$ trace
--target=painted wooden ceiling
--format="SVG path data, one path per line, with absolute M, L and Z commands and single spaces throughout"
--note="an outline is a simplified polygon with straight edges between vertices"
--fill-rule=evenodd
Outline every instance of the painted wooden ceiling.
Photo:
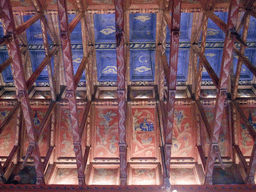
M 130 13 L 128 20 L 128 32 L 130 53 L 129 54 L 129 77 L 131 82 L 154 82 L 155 78 L 156 60 L 156 49 L 157 13 Z M 96 50 L 97 82 L 117 82 L 115 30 L 115 14 L 93 14 L 95 46 Z M 187 13 L 183 12 L 181 15 L 181 22 L 179 50 L 177 79 L 179 84 L 187 84 L 188 76 L 193 71 L 189 71 L 191 31 L 193 23 L 193 13 Z M 209 19 L 208 23 L 206 47 L 205 55 L 216 74 L 219 76 L 221 64 L 225 34 L 213 21 Z M 33 25 L 26 30 L 26 40 L 31 62 L 30 68 L 34 71 L 39 65 L 45 57 L 43 46 L 43 41 L 40 21 L 36 21 Z M 74 72 L 76 72 L 83 57 L 81 24 L 80 21 L 71 34 L 72 52 L 72 56 L 74 67 Z M 251 16 L 248 34 L 248 47 L 245 52 L 245 56 L 254 64 L 256 61 L 256 19 Z M 247 67 L 243 65 L 240 77 L 240 81 L 244 81 L 249 82 L 253 80 L 253 75 Z M 4 84 L 13 82 L 13 79 L 10 65 L 2 73 Z M 48 85 L 48 78 L 47 69 L 45 68 L 36 81 L 40 85 Z M 169 58 L 170 34 L 169 29 L 167 26 L 166 35 L 166 53 L 169 64 Z M 2 46 L 0 54 L 0 62 L 3 63 L 8 57 L 7 48 Z M 93 0 L 88 2 L 89 5 L 106 4 L 112 4 L 112 1 L 106 1 Z M 227 21 L 227 12 L 214 12 L 218 17 L 225 22 Z M 211 84 L 211 79 L 206 70 L 204 70 L 202 76 L 202 80 L 208 82 L 207 84 Z M 29 6 L 26 0 L 21 1 L 13 1 L 14 6 Z M 33 16 L 33 14 L 25 15 L 21 14 L 15 17 L 18 17 L 25 22 Z M 233 63 L 233 69 L 235 74 L 238 57 L 234 54 Z M 69 21 L 72 21 L 77 15 L 73 13 L 68 15 Z M 4 35 L 2 24 L 0 22 L 0 38 Z M 154 1 L 134 1 L 134 3 L 151 3 Z M 84 72 L 80 81 L 85 83 L 85 74 Z M 56 3 L 54 0 L 49 2 L 49 6 Z M 51 39 L 49 37 L 51 46 L 53 46 Z M 54 65 L 52 60 L 52 67 Z

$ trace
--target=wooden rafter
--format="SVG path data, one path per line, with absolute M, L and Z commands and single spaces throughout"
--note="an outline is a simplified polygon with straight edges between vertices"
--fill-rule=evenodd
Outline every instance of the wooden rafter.
M 22 63 L 20 50 L 16 33 L 14 19 L 10 0 L 4 0 L 0 2 L 0 7 L 3 11 L 3 19 L 2 19 L 7 34 L 12 34 L 12 41 L 6 45 L 8 49 L 9 54 L 12 58 L 13 62 L 12 63 L 13 75 L 18 95 L 17 96 L 21 104 L 22 109 L 28 136 L 29 142 L 31 147 L 35 149 L 32 154 L 33 155 L 35 167 L 37 175 L 37 184 L 44 184 L 44 175 L 43 170 L 40 153 L 38 149 L 38 145 L 36 142 L 36 136 L 33 124 L 30 105 L 27 90 L 25 79 L 25 76 Z
M 172 10 L 172 19 L 170 32 L 171 34 L 170 50 L 169 69 L 169 77 L 165 80 L 167 80 L 168 93 L 167 94 L 167 105 L 165 131 L 165 142 L 164 147 L 165 157 L 166 171 L 166 175 L 164 175 L 164 184 L 168 186 L 170 185 L 170 165 L 171 151 L 173 132 L 174 117 L 175 95 L 176 91 L 177 75 L 178 54 L 179 48 L 179 37 L 180 29 L 181 7 L 181 1 L 179 0 L 169 1 L 169 9 L 171 6 Z M 168 22 L 167 25 L 169 26 Z
M 115 14 L 116 36 L 116 46 L 117 68 L 117 82 L 118 104 L 118 118 L 119 140 L 119 144 L 120 166 L 120 184 L 123 185 L 127 185 L 127 156 L 126 133 L 126 93 L 127 95 L 125 80 L 126 73 L 125 60 L 125 39 L 124 34 L 125 36 L 124 25 L 124 0 L 115 0 Z
M 18 101 L 15 106 L 14 106 L 12 110 L 4 120 L 1 124 L 0 127 L 0 134 L 8 127 L 6 126 L 10 121 L 15 113 L 16 113 L 17 109 L 19 109 L 20 105 L 20 104 Z
M 221 68 L 217 94 L 216 103 L 215 109 L 214 124 L 212 132 L 212 136 L 210 142 L 210 148 L 206 164 L 205 175 L 205 184 L 212 184 L 212 177 L 214 166 L 215 159 L 217 155 L 219 152 L 218 142 L 221 128 L 222 117 L 224 112 L 224 106 L 225 100 L 227 96 L 226 94 L 227 90 L 229 76 L 232 60 L 232 55 L 235 38 L 234 36 L 230 36 L 228 32 L 225 38 L 223 54 Z M 228 20 L 227 26 L 227 30 L 235 29 L 238 16 L 239 6 L 239 1 L 237 0 L 231 0 L 230 4 Z
M 73 133 L 73 142 L 74 150 L 76 157 L 76 162 L 77 166 L 78 176 L 79 185 L 81 185 L 85 184 L 84 165 L 85 167 L 81 143 L 80 129 L 79 125 L 77 107 L 76 95 L 75 90 L 76 92 L 75 84 L 73 66 L 70 35 L 69 31 L 68 16 L 67 9 L 66 0 L 58 0 L 58 4 L 57 2 L 58 7 L 59 19 L 60 23 L 61 39 L 63 51 L 63 59 L 65 67 L 65 71 L 67 84 L 66 91 L 67 89 L 67 95 L 66 95 L 69 101 L 69 105 L 71 121 Z
M 242 67 L 242 62 L 243 64 L 242 58 L 239 57 L 238 60 L 236 72 L 235 77 L 235 79 L 233 83 L 232 92 L 232 99 L 236 99 L 237 95 L 237 92 L 239 83 L 240 75 Z M 249 14 L 245 19 L 245 21 L 243 23 L 244 29 L 243 27 L 242 40 L 245 41 L 246 41 L 248 33 L 250 18 Z M 241 45 L 239 54 L 243 55 L 245 52 L 245 48 L 247 48 L 243 45 Z M 243 14 L 246 15 L 246 14 L 247 13 Z M 242 21 L 241 22 L 242 24 Z
M 49 65 L 49 63 L 51 59 L 58 50 L 59 49 L 58 47 L 54 47 L 44 59 L 34 72 L 30 77 L 26 83 L 27 88 L 28 90 L 32 87 L 34 83 L 41 73 L 45 67 L 45 66 Z

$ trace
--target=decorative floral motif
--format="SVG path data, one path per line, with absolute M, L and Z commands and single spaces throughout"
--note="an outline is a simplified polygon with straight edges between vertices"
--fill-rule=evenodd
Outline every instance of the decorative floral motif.
M 118 121 L 117 114 L 116 110 L 101 110 L 99 109 L 98 113 L 98 117 L 96 121 L 96 130 L 95 157 L 117 157 L 118 155 Z
M 155 126 L 154 117 L 154 109 L 134 109 L 132 110 L 133 118 L 133 126 L 132 143 L 132 147 L 131 145 L 132 151 L 132 157 L 155 157 L 156 132 L 155 131 L 154 124 Z

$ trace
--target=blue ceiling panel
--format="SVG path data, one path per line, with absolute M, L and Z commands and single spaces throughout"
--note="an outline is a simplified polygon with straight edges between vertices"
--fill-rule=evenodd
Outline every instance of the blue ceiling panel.
M 182 82 L 186 81 L 187 79 L 188 70 L 189 60 L 189 49 L 179 49 L 178 60 L 177 78 L 177 81 Z M 168 49 L 167 48 L 166 53 L 168 64 L 169 66 L 170 49 Z
M 3 79 L 5 83 L 13 82 L 13 78 L 12 74 L 11 65 L 9 65 L 2 73 Z M 9 58 L 8 53 L 7 51 L 0 51 L 0 64 L 1 64 Z
M 40 51 L 36 50 L 38 51 L 30 51 L 30 55 L 32 66 L 32 67 L 33 73 L 41 63 L 45 57 L 45 53 L 44 51 Z M 45 67 L 37 79 L 36 82 L 48 82 L 48 74 L 47 67 Z
M 180 32 L 180 41 L 190 41 L 191 35 L 192 21 L 193 17 L 192 13 L 181 13 L 181 17 Z M 168 26 L 167 29 L 167 34 L 166 39 L 169 44 L 170 41 L 170 31 Z
M 130 53 L 130 77 L 131 81 L 154 81 L 155 62 L 155 51 L 145 50 L 131 50 Z
M 221 49 L 207 49 L 206 48 L 205 53 L 206 58 L 215 72 L 218 77 L 220 72 L 222 59 L 223 50 Z M 202 80 L 211 80 L 211 78 L 205 68 L 204 67 L 202 74 Z
M 4 33 L 3 26 L 2 22 L 0 22 L 0 38 L 4 36 Z
M 141 14 L 135 13 L 137 14 L 131 14 L 129 15 L 130 19 L 130 41 L 133 42 L 155 42 L 156 34 L 156 14 Z
M 81 50 L 77 51 L 79 50 L 72 50 L 72 57 L 73 65 L 74 75 L 75 75 L 81 63 L 83 56 L 83 51 Z M 80 82 L 85 82 L 85 71 L 84 71 L 80 80 Z
M 82 39 L 81 26 L 81 22 L 79 22 L 76 26 L 72 32 L 70 36 L 71 42 L 72 43 L 81 43 L 82 45 Z M 68 14 L 68 22 L 70 23 L 76 16 L 75 14 Z
M 252 15 L 250 18 L 250 20 L 248 32 L 247 41 L 256 41 L 256 17 L 255 19 Z
M 117 81 L 117 72 L 116 55 L 116 51 L 114 50 L 107 50 L 101 51 L 97 50 L 96 52 L 96 56 L 98 75 L 98 81 Z
M 245 80 L 249 81 L 253 79 L 253 75 L 249 69 L 248 69 L 243 63 L 240 75 L 240 80 Z M 254 49 L 246 49 L 245 51 L 245 55 L 255 66 L 256 60 L 256 50 Z M 235 73 L 237 68 L 238 56 L 234 54 L 233 61 L 234 66 L 233 69 L 234 69 L 234 73 Z
M 208 20 L 207 33 L 207 41 L 223 41 L 225 37 L 225 33 L 209 18 Z M 222 20 L 226 23 L 227 23 L 228 13 L 226 12 L 214 12 L 215 16 L 216 15 Z
M 115 23 L 115 14 L 94 14 L 95 34 L 95 41 L 98 42 L 115 42 L 115 30 L 116 32 Z
M 26 31 L 27 38 L 28 44 L 43 44 L 43 40 L 41 28 L 40 20 L 37 20 L 36 22 L 29 27 Z M 24 22 L 25 22 L 30 19 L 30 18 L 34 16 L 35 15 L 25 15 L 23 16 Z

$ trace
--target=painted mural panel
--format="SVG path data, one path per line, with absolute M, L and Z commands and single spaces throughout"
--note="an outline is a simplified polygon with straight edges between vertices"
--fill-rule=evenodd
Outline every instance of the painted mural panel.
M 78 185 L 78 178 L 77 169 L 73 168 L 57 168 L 56 176 L 52 184 L 57 184 L 66 185 L 70 184 L 74 185 Z
M 253 143 L 254 143 L 252 138 L 249 133 L 241 118 L 241 117 L 237 120 L 239 121 L 238 126 L 238 143 L 241 150 L 244 156 L 250 156 L 251 154 Z M 242 107 L 240 108 L 244 111 L 243 112 L 248 119 L 247 119 L 250 124 L 252 125 L 254 130 L 256 130 L 256 109 L 254 108 L 246 108 Z
M 0 156 L 9 156 L 10 153 L 15 143 L 15 137 L 16 129 L 15 131 L 16 125 L 16 114 L 14 114 L 12 119 L 11 120 L 6 126 L 7 126 L 3 133 L 1 134 L 0 135 Z M 5 109 L 1 109 L 0 112 L 0 122 L 1 124 L 8 115 L 12 109 L 11 108 L 7 109 L 9 108 Z
M 40 125 L 44 117 L 47 110 L 47 108 L 43 108 L 39 109 L 34 109 L 31 111 L 34 125 L 35 131 L 36 134 L 40 133 L 39 132 Z M 39 139 L 38 142 L 40 154 L 42 156 L 46 156 L 46 155 L 48 148 L 48 142 L 50 127 L 51 126 L 47 125 L 46 126 L 42 135 Z M 25 155 L 27 149 L 29 145 L 28 137 L 26 133 L 25 134 L 24 152 Z
M 103 158 L 101 157 L 108 158 L 118 158 L 119 156 L 119 148 L 118 144 L 119 140 L 118 131 L 118 112 L 117 108 L 111 108 L 104 109 L 100 108 L 96 108 L 95 117 L 95 133 L 94 146 L 95 144 L 94 153 L 94 157 L 97 158 Z
M 172 168 L 170 172 L 171 184 L 174 185 L 191 185 L 199 184 L 196 178 L 197 178 L 194 172 L 193 168 Z
M 221 152 L 221 156 L 229 156 L 230 154 L 229 145 L 229 141 L 230 137 L 228 129 L 228 116 L 227 107 L 225 107 L 224 110 L 223 118 L 221 124 L 222 125 L 220 133 L 219 142 L 219 147 Z M 206 130 L 202 122 L 203 127 L 202 128 L 202 142 L 205 155 L 208 155 L 210 141 L 207 134 L 206 135 Z M 214 108 L 213 106 L 211 107 L 204 107 L 205 112 L 212 129 L 213 129 L 214 123 Z
M 193 152 L 194 148 L 192 125 L 192 117 L 191 108 L 189 107 L 179 107 L 177 106 L 174 112 L 174 119 L 173 136 L 172 155 L 172 157 L 193 157 L 194 153 Z
M 117 185 L 118 177 L 118 169 L 102 168 L 95 168 L 94 171 L 92 178 L 92 180 L 91 184 L 94 185 Z
M 61 111 L 61 117 L 59 135 L 58 134 L 59 138 L 59 157 L 75 157 L 74 151 L 73 148 L 73 139 L 72 128 L 70 118 L 70 112 L 68 108 L 62 108 Z M 83 109 L 78 109 L 78 113 L 79 123 L 80 124 L 83 114 Z
M 156 170 L 155 168 L 149 169 L 143 169 L 135 168 L 131 170 L 132 177 L 131 184 L 134 185 L 156 185 L 157 183 L 156 178 L 157 180 L 156 174 Z
M 155 112 L 155 108 L 132 108 L 132 128 L 131 149 L 131 154 L 133 158 L 151 157 L 152 158 L 156 157 L 156 144 L 157 146 L 156 137 L 156 127 Z

